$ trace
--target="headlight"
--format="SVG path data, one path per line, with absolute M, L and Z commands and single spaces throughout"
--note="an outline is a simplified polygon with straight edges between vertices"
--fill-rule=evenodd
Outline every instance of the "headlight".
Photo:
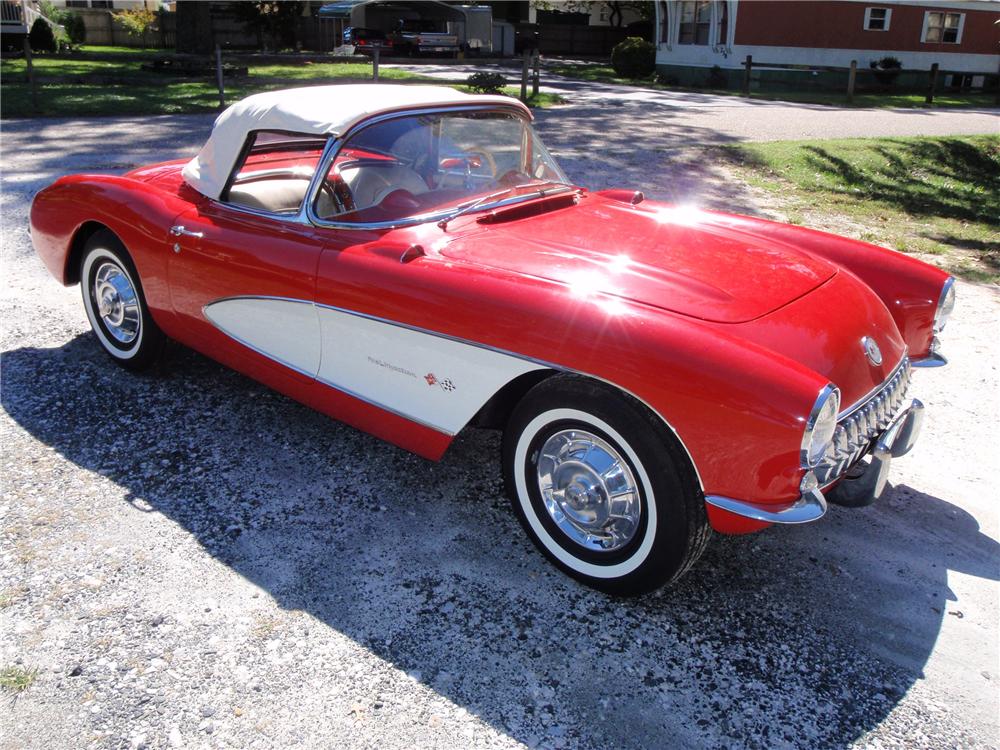
M 840 403 L 840 392 L 833 384 L 828 384 L 820 392 L 807 421 L 801 445 L 801 461 L 803 468 L 812 468 L 819 464 L 831 443 L 836 429 Z
M 935 333 L 942 332 L 955 305 L 955 300 L 954 277 L 949 277 L 945 282 L 942 289 L 935 315 L 933 329 Z

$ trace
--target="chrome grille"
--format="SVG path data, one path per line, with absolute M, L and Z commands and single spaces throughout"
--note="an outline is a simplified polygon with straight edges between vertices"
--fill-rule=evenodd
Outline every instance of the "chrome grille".
M 905 357 L 886 381 L 874 392 L 842 414 L 838 422 L 831 445 L 814 472 L 821 486 L 825 486 L 839 477 L 867 453 L 873 442 L 890 424 L 903 406 L 911 375 L 909 358 Z

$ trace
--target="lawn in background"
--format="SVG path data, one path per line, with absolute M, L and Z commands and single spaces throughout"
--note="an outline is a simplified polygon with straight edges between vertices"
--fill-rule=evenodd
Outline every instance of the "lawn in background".
M 926 105 L 924 93 L 856 93 L 853 103 L 848 105 L 845 92 L 821 90 L 777 90 L 761 92 L 752 91 L 751 99 L 808 103 L 843 107 L 848 106 L 863 108 L 980 108 L 997 106 L 995 93 L 936 93 L 933 105 Z M 683 91 L 697 93 L 739 96 L 741 92 L 729 89 L 692 88 L 656 83 L 651 76 L 644 78 L 625 78 L 618 76 L 610 65 L 579 63 L 557 63 L 546 67 L 546 71 L 559 75 L 594 82 L 612 83 L 668 91 Z
M 38 56 L 33 60 L 38 89 L 38 110 L 32 105 L 30 87 L 25 81 L 26 67 L 23 59 L 0 60 L 0 117 L 139 115 L 191 113 L 218 110 L 218 91 L 213 78 L 181 78 L 141 69 L 142 62 L 163 53 L 125 48 L 91 48 L 95 53 L 99 51 L 101 60 L 70 56 Z M 225 86 L 227 104 L 257 92 L 310 84 L 371 82 L 372 66 L 367 63 L 330 63 L 307 61 L 256 64 L 250 59 L 247 75 L 226 79 Z M 396 68 L 381 67 L 379 77 L 383 81 L 448 85 L 467 92 L 463 78 L 447 81 L 425 77 Z M 528 106 L 544 107 L 562 102 L 559 96 L 541 93 L 528 99 Z M 503 92 L 516 97 L 520 90 L 509 86 Z
M 795 223 L 824 228 L 908 253 L 924 254 L 951 272 L 971 280 L 1000 283 L 1000 136 L 855 139 L 776 142 L 724 147 L 721 152 L 748 184 L 772 192 L 776 205 Z

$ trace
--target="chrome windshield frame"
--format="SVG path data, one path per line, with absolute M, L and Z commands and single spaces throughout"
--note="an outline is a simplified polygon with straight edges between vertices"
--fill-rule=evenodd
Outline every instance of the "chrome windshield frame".
M 411 116 L 471 112 L 493 112 L 505 114 L 512 114 L 526 124 L 531 126 L 531 118 L 514 105 L 491 104 L 479 105 L 461 105 L 403 110 L 380 114 L 356 124 L 343 134 L 330 138 L 317 166 L 303 204 L 300 215 L 313 225 L 322 228 L 369 231 L 387 230 L 433 222 L 445 218 L 456 211 L 455 206 L 424 214 L 394 220 L 377 222 L 351 222 L 323 219 L 315 213 L 314 206 L 323 182 L 332 164 L 347 141 L 366 128 L 388 120 Z M 538 194 L 528 193 L 510 198 L 502 199 L 477 206 L 476 210 L 488 210 L 535 198 Z M 570 183 L 565 183 L 568 190 L 577 188 Z M 468 200 L 475 201 L 474 195 Z

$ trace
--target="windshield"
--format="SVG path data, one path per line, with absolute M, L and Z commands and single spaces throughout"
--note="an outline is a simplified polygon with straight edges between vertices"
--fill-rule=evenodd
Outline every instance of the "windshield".
M 356 223 L 395 222 L 411 219 L 429 220 L 481 200 L 484 209 L 494 201 L 485 199 L 498 192 L 504 199 L 536 193 L 541 187 L 551 188 L 553 183 L 569 185 L 568 180 L 535 134 L 530 124 L 516 115 L 493 112 L 456 112 L 439 114 L 401 117 L 377 123 L 348 138 L 331 164 L 315 200 L 314 211 L 319 219 Z

